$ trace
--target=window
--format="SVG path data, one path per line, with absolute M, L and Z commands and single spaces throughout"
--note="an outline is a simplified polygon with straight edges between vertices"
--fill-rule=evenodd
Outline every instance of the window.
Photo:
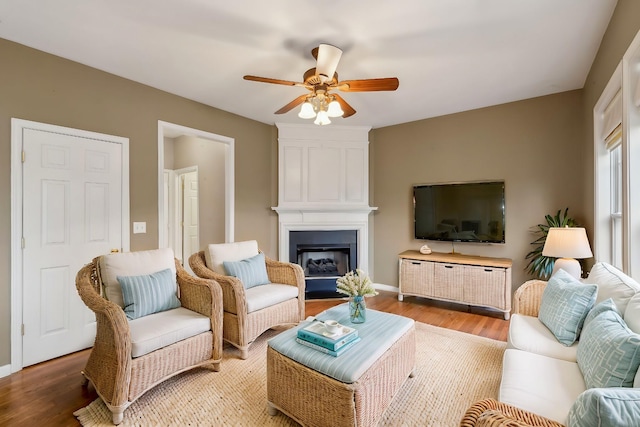
M 631 276 L 640 277 L 640 31 L 631 44 L 603 92 L 594 109 L 595 204 L 593 253 L 596 260 L 607 262 L 621 269 Z

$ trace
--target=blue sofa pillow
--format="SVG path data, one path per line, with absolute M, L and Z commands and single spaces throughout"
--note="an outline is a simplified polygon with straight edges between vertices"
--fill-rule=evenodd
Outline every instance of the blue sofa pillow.
M 564 346 L 571 346 L 579 337 L 585 318 L 595 303 L 597 294 L 597 285 L 591 284 L 583 284 L 561 268 L 549 280 L 543 293 L 538 318 L 554 335 Z
M 577 350 L 577 363 L 584 377 L 587 388 L 610 387 L 632 387 L 640 362 L 640 336 L 629 329 L 616 310 L 607 310 L 597 315 L 587 323 L 582 333 Z
M 263 252 L 257 255 L 240 261 L 224 261 L 223 265 L 228 275 L 237 277 L 243 284 L 246 289 L 252 288 L 252 287 L 271 283 L 268 277 L 265 259 Z
M 567 427 L 627 427 L 640 420 L 640 390 L 636 389 L 606 388 L 593 388 L 582 393 L 574 403 L 570 410 L 567 420 Z
M 180 307 L 182 305 L 176 295 L 176 281 L 170 269 L 166 269 L 158 272 L 147 275 L 133 276 L 116 276 L 121 287 L 124 304 L 124 310 L 128 318 L 131 320 L 158 312 Z

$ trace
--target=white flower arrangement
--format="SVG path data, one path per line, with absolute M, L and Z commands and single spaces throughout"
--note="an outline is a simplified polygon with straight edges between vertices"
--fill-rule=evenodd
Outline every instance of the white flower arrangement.
M 378 292 L 374 289 L 371 281 L 367 274 L 363 271 L 357 268 L 355 271 L 351 271 L 345 275 L 337 279 L 337 292 L 353 297 L 358 296 L 362 296 L 366 297 L 378 295 Z

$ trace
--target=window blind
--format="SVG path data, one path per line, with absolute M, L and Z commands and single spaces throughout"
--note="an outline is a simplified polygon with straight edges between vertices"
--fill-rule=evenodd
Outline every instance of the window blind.
M 603 118 L 602 139 L 606 141 L 609 136 L 614 132 L 616 128 L 620 126 L 622 122 L 622 101 L 621 90 L 619 90 L 613 97 L 605 109 L 603 114 Z

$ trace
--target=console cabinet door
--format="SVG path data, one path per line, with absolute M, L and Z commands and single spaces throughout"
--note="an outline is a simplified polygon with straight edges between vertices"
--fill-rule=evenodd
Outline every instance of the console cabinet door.
M 413 260 L 409 259 L 403 259 L 400 266 L 400 293 L 405 294 L 423 296 L 432 296 L 434 291 L 434 263 L 426 261 Z
M 465 266 L 464 273 L 464 301 L 472 304 L 479 305 L 502 308 L 506 307 L 505 292 L 506 273 L 504 268 L 487 267 L 477 266 Z
M 463 265 L 440 263 L 434 263 L 434 297 L 439 298 L 456 301 L 463 301 L 464 266 Z

